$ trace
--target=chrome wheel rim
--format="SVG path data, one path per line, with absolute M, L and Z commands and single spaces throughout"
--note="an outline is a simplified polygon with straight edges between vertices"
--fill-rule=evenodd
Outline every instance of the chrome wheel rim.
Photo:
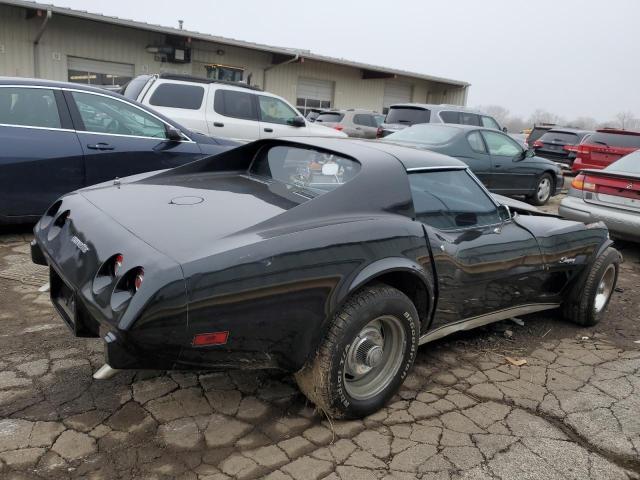
M 611 263 L 605 271 L 598 285 L 594 301 L 594 307 L 595 313 L 600 313 L 606 305 L 612 293 L 615 279 L 615 266 Z
M 385 315 L 377 318 L 368 323 L 359 333 L 347 349 L 343 378 L 346 391 L 353 398 L 359 400 L 366 400 L 374 397 L 386 389 L 396 376 L 402 364 L 406 345 L 406 335 L 402 323 L 396 316 Z
M 551 190 L 551 183 L 549 179 L 545 177 L 539 182 L 537 192 L 537 197 L 539 201 L 545 201 L 549 197 Z

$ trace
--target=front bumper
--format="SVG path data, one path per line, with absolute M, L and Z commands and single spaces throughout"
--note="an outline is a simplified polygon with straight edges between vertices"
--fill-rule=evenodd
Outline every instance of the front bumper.
M 616 236 L 633 241 L 640 242 L 640 214 L 623 210 L 586 202 L 581 198 L 571 196 L 567 196 L 561 202 L 559 208 L 559 214 L 563 217 L 587 223 L 601 221 L 605 223 L 610 231 Z

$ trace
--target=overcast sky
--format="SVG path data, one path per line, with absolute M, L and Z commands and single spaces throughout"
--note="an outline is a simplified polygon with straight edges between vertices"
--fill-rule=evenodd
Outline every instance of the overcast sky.
M 570 119 L 580 116 L 590 116 L 602 121 L 612 119 L 617 112 L 630 110 L 640 118 L 640 0 L 459 0 L 455 1 L 419 0 L 235 0 L 134 0 L 48 0 L 56 5 L 176 27 L 179 19 L 184 20 L 184 29 L 273 45 L 305 49 L 322 54 L 466 81 L 472 84 L 468 101 L 469 105 L 499 104 L 514 114 L 527 117 L 538 107 Z

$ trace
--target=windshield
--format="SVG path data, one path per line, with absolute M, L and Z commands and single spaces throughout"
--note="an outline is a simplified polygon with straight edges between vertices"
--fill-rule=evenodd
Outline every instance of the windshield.
M 568 132 L 551 130 L 544 134 L 540 137 L 540 141 L 544 143 L 558 143 L 566 145 L 575 145 L 578 141 L 578 137 L 576 134 Z
M 430 111 L 426 109 L 411 107 L 402 107 L 390 107 L 389 111 L 386 118 L 385 123 L 390 124 L 400 124 L 411 125 L 423 123 L 428 123 L 430 119 Z
M 385 141 L 394 141 L 433 145 L 446 143 L 452 140 L 461 130 L 458 128 L 444 125 L 432 124 L 418 124 L 384 137 Z
M 352 179 L 360 171 L 360 163 L 330 152 L 312 149 L 308 149 L 284 145 L 263 148 L 257 155 L 249 169 L 250 174 L 275 180 L 287 185 L 289 189 L 301 188 L 316 195 L 322 194 L 332 190 Z
M 632 153 L 621 158 L 615 162 L 604 169 L 604 170 L 608 171 L 629 173 L 640 174 L 640 150 Z

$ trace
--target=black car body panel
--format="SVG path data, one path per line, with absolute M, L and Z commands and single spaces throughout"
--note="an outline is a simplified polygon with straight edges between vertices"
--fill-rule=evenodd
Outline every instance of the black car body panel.
M 117 177 L 123 177 L 143 172 L 175 167 L 235 147 L 237 143 L 192 132 L 149 108 L 109 91 L 77 84 L 18 78 L 0 78 L 0 216 L 0 223 L 35 222 L 55 199 L 68 192 Z M 95 131 L 86 126 L 73 94 L 83 94 L 102 99 L 118 101 L 123 107 L 147 116 L 167 128 L 171 127 L 184 133 L 181 140 Z M 96 118 L 107 122 L 105 111 L 94 113 Z M 124 120 L 121 112 L 111 110 L 113 117 Z M 41 92 L 39 96 L 28 92 Z M 45 113 L 52 118 L 43 118 Z
M 530 144 L 535 151 L 536 156 L 548 159 L 552 161 L 571 165 L 576 156 L 575 151 L 568 147 L 573 147 L 581 143 L 585 137 L 595 132 L 592 131 L 568 128 L 552 128 L 545 132 L 535 141 Z
M 579 273 L 607 239 L 607 228 L 566 221 L 522 209 L 522 214 L 498 224 L 445 232 L 417 220 L 408 176 L 433 171 L 467 171 L 465 164 L 447 156 L 395 145 L 344 139 L 299 138 L 258 141 L 172 170 L 125 179 L 118 185 L 105 183 L 63 197 L 35 227 L 34 261 L 43 253 L 53 273 L 68 282 L 66 297 L 75 299 L 75 332 L 87 330 L 106 339 L 108 364 L 114 368 L 275 368 L 299 370 L 315 352 L 332 317 L 355 291 L 372 282 L 383 282 L 404 290 L 416 303 L 425 342 L 431 333 L 468 318 L 490 319 L 500 316 L 557 307 Z M 261 150 L 277 146 L 301 148 L 317 153 L 337 155 L 360 163 L 360 170 L 352 179 L 327 193 L 310 198 L 295 187 L 251 176 L 249 168 Z M 135 268 L 144 268 L 144 284 L 134 295 L 113 300 L 118 284 Z M 120 272 L 96 292 L 96 277 L 117 253 L 125 257 Z M 197 334 L 226 331 L 226 343 L 213 346 L 193 346 Z M 547 259 L 584 255 L 572 262 L 559 262 L 551 275 Z M 474 182 L 481 195 L 489 194 Z

